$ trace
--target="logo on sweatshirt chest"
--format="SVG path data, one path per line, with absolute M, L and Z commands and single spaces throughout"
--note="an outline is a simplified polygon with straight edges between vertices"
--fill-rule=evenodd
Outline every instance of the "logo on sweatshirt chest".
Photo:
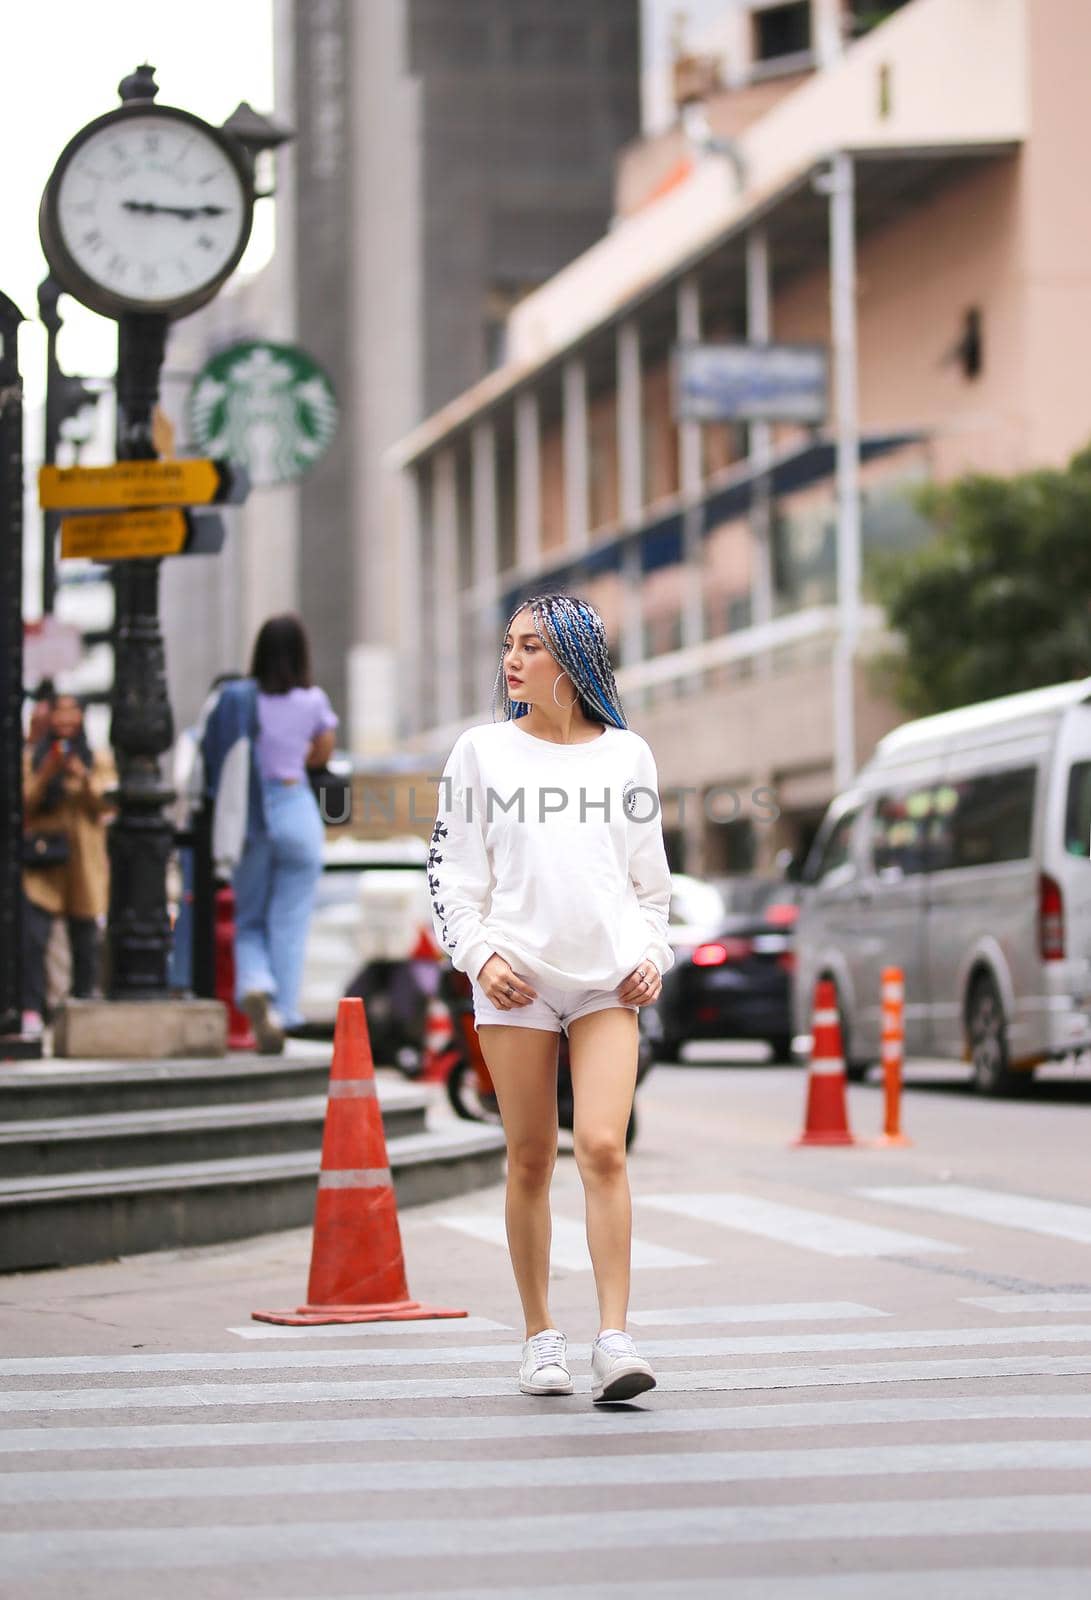
M 623 808 L 627 816 L 631 818 L 635 815 L 639 802 L 640 791 L 635 779 L 628 779 L 624 785 L 622 791 Z

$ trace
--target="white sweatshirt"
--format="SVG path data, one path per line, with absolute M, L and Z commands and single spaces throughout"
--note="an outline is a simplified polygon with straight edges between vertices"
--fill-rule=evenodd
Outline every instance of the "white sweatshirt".
M 631 730 L 609 727 L 588 742 L 558 745 L 525 732 L 518 719 L 470 728 L 458 738 L 445 768 L 428 866 L 434 925 L 455 966 L 474 979 L 494 952 L 530 979 L 565 990 L 617 987 L 646 956 L 664 973 L 674 962 L 666 933 L 671 884 L 663 841 L 655 761 L 646 742 Z

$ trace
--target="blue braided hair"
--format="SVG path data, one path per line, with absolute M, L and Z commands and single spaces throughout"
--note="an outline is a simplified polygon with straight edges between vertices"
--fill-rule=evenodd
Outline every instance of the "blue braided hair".
M 522 610 L 530 610 L 536 634 L 555 661 L 569 676 L 576 689 L 581 710 L 589 720 L 617 728 L 628 728 L 609 657 L 606 631 L 601 616 L 591 604 L 565 593 L 545 593 L 522 602 L 509 617 L 506 632 Z M 529 703 L 511 700 L 504 671 L 502 643 L 493 692 L 494 720 L 497 706 L 503 711 L 502 720 L 512 720 L 529 714 Z

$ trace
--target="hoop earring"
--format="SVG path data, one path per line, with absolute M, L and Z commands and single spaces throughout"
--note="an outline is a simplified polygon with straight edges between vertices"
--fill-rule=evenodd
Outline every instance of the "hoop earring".
M 554 681 L 552 692 L 554 700 L 560 709 L 572 709 L 578 701 L 578 693 L 572 702 L 567 706 L 563 705 L 559 700 L 556 693 L 557 685 L 565 675 L 564 673 L 559 673 Z

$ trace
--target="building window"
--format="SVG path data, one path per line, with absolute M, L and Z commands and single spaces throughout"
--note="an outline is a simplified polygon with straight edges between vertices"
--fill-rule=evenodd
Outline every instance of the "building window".
M 756 858 L 756 839 L 752 819 L 740 817 L 722 822 L 711 821 L 706 824 L 704 842 L 705 869 L 708 876 L 745 875 L 753 872 Z
M 807 52 L 811 49 L 811 13 L 810 0 L 793 0 L 793 3 L 777 5 L 757 12 L 753 15 L 754 36 L 754 59 L 758 63 Z

